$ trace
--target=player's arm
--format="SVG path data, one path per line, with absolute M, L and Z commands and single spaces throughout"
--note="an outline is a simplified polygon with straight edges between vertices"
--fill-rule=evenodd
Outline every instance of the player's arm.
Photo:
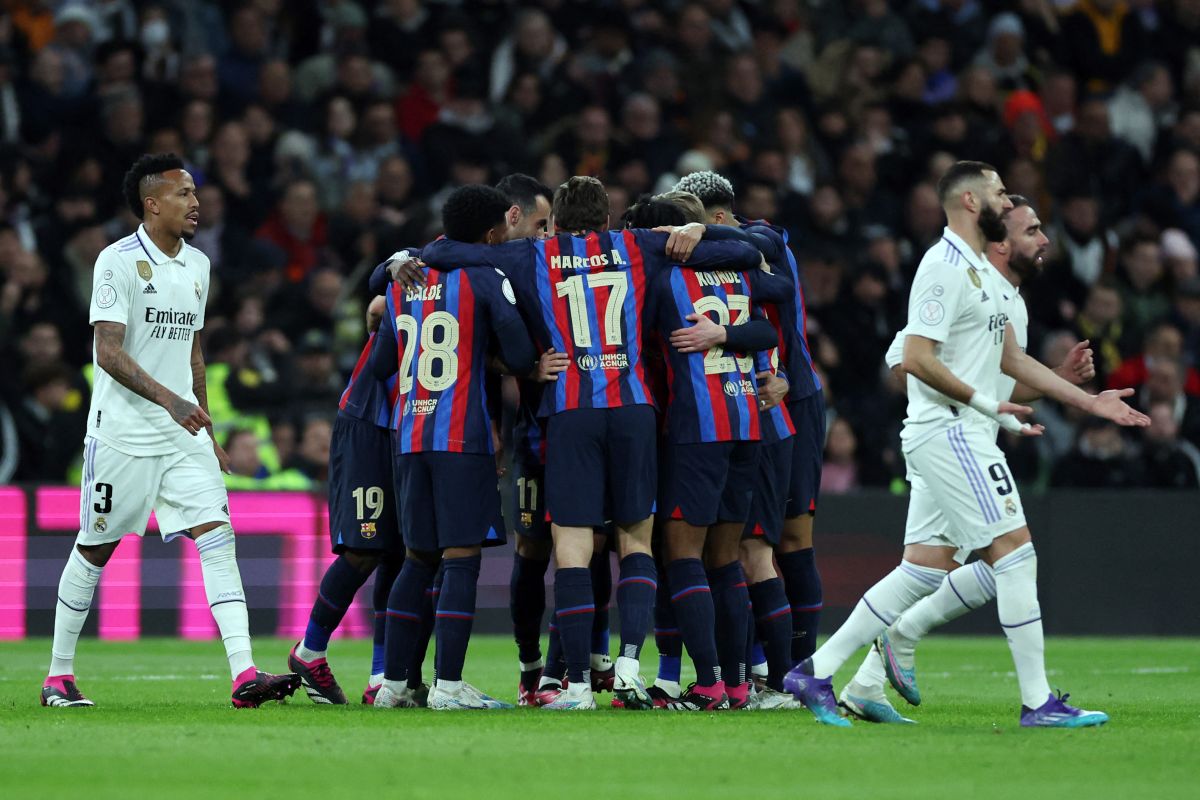
M 755 304 L 770 303 L 780 305 L 793 302 L 795 294 L 795 288 L 791 279 L 784 275 L 771 271 L 764 260 L 762 268 L 748 271 L 746 275 L 751 290 L 750 295 Z
M 424 275 L 417 266 L 413 265 L 411 270 L 403 269 L 419 259 L 421 252 L 419 248 L 405 248 L 395 253 L 376 267 L 368 280 L 368 290 L 373 295 L 382 295 L 386 293 L 388 282 L 400 279 L 401 271 L 411 279 L 418 277 L 423 285 Z
M 211 425 L 211 419 L 204 409 L 177 395 L 152 378 L 124 349 L 126 324 L 109 321 L 96 321 L 94 325 L 97 365 L 125 388 L 165 409 L 176 423 L 195 435 L 202 429 Z
M 502 270 L 508 275 L 518 275 L 523 273 L 531 261 L 534 252 L 532 239 L 521 239 L 494 245 L 472 244 L 441 238 L 425 246 L 421 252 L 421 260 L 427 265 L 444 271 L 464 267 L 491 267 Z
M 772 362 L 778 355 L 773 351 L 764 351 L 755 354 L 755 367 L 760 409 L 764 411 L 781 404 L 784 400 L 790 388 L 790 384 L 784 371 L 775 367 Z
M 385 313 L 373 340 L 371 350 L 368 356 L 366 368 L 377 380 L 386 381 L 398 372 L 399 368 L 398 355 L 398 343 L 395 319 L 390 317 L 389 310 L 385 308 Z
M 682 353 L 704 352 L 717 346 L 733 352 L 748 353 L 769 349 L 777 343 L 776 331 L 766 318 L 757 318 L 743 324 L 719 325 L 711 320 L 706 314 L 692 313 L 685 318 L 694 325 L 672 331 L 670 338 L 670 344 Z
M 704 226 L 697 222 L 675 228 L 670 227 L 651 230 L 634 230 L 633 234 L 642 254 L 647 269 L 652 272 L 667 269 L 674 265 L 703 271 L 724 270 L 742 272 L 757 268 L 763 263 L 763 257 L 755 247 L 746 241 L 733 240 L 719 241 L 703 241 L 713 231 L 716 236 L 724 235 L 723 226 Z
M 897 333 L 885 354 L 885 364 L 891 375 L 895 385 L 901 394 L 907 394 L 906 374 L 902 365 L 906 331 L 903 329 Z M 1014 396 L 1013 402 L 1018 402 Z
M 1122 399 L 1135 393 L 1131 388 L 1104 391 L 1097 395 L 1088 394 L 1061 377 L 1056 373 L 1022 351 L 1017 344 L 1011 324 L 1006 326 L 1003 354 L 1001 364 L 1002 371 L 1036 392 L 1099 417 L 1105 418 L 1124 426 L 1147 427 L 1150 423 L 1149 418 L 1126 404 Z
M 1094 356 L 1087 339 L 1074 345 L 1062 363 L 1053 369 L 1056 374 L 1073 385 L 1080 386 L 1091 380 L 1095 375 Z M 1010 398 L 1015 402 L 1028 403 L 1039 399 L 1044 395 L 1022 383 L 1017 383 Z
M 193 380 L 193 390 L 199 406 L 207 416 L 208 412 L 206 377 L 206 365 L 198 337 L 193 336 L 191 359 L 191 365 Z M 214 450 L 220 469 L 224 473 L 230 473 L 230 459 L 217 440 L 213 432 L 211 421 L 205 427 L 212 441 Z
M 492 334 L 498 346 L 500 359 L 512 374 L 538 379 L 540 368 L 539 354 L 521 316 L 516 307 L 514 293 L 506 276 L 500 270 L 489 273 L 479 273 L 479 287 L 487 287 L 486 296 L 488 300 L 489 321 Z

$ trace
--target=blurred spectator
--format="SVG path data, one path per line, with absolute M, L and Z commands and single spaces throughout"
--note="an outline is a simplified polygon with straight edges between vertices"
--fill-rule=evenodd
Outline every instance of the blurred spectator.
M 285 187 L 278 205 L 254 235 L 281 248 L 287 255 L 286 277 L 291 283 L 299 282 L 321 263 L 326 254 L 327 236 L 327 220 L 319 205 L 316 187 L 312 181 L 298 178 Z
M 857 443 L 854 431 L 844 418 L 838 417 L 830 424 L 826 445 L 824 463 L 822 469 L 822 492 L 837 494 L 849 492 L 859 488 L 857 457 Z
M 1147 379 L 1150 367 L 1158 361 L 1168 361 L 1181 363 L 1183 352 L 1183 340 L 1178 328 L 1169 322 L 1163 320 L 1153 327 L 1146 336 L 1144 350 L 1139 354 L 1126 359 L 1108 378 L 1107 388 L 1112 389 L 1132 388 L 1140 389 Z M 1186 370 L 1184 389 L 1187 394 L 1200 397 L 1200 372 L 1190 365 Z
M 1144 485 L 1151 488 L 1174 489 L 1200 489 L 1200 450 L 1191 442 L 1179 438 L 1179 426 L 1171 405 L 1165 402 L 1155 402 L 1149 407 L 1148 414 L 1151 419 L 1151 426 L 1143 430 L 1143 453 Z
M 329 453 L 332 427 L 327 418 L 318 416 L 310 418 L 306 421 L 302 428 L 297 448 L 285 466 L 287 470 L 296 472 L 312 481 L 324 482 L 328 476 Z
M 1162 63 L 1150 61 L 1142 64 L 1133 72 L 1127 84 L 1118 89 L 1109 104 L 1113 134 L 1135 148 L 1141 156 L 1144 164 L 1148 166 L 1152 163 L 1153 151 L 1161 129 L 1171 122 L 1170 113 L 1173 97 L 1173 89 L 1169 72 Z
M 1102 92 L 1114 88 L 1146 54 L 1147 37 L 1138 17 L 1123 0 L 1079 0 L 1075 7 L 1061 19 L 1062 35 L 1061 42 L 1066 64 L 1075 71 L 1089 92 Z
M 1165 181 L 1152 188 L 1146 198 L 1143 210 L 1160 228 L 1177 228 L 1186 233 L 1195 247 L 1200 248 L 1200 154 L 1187 148 L 1179 148 L 1171 154 L 1165 168 Z
M 1047 180 L 1050 191 L 1061 199 L 1082 190 L 1099 198 L 1101 224 L 1111 225 L 1129 210 L 1130 189 L 1138 184 L 1137 177 L 1141 169 L 1137 150 L 1112 135 L 1110 114 L 1107 103 L 1098 96 L 1084 100 L 1080 105 L 1073 130 L 1063 136 L 1050 150 L 1046 158 Z
M 1147 379 L 1135 398 L 1137 407 L 1147 411 L 1156 403 L 1164 403 L 1169 406 L 1180 437 L 1200 447 L 1200 398 L 1187 395 L 1184 390 L 1185 371 L 1183 365 L 1177 361 L 1161 359 L 1150 364 L 1147 373 Z
M 1132 342 L 1141 343 L 1145 333 L 1154 322 L 1164 317 L 1170 308 L 1165 285 L 1163 265 L 1158 241 L 1154 238 L 1130 238 L 1125 244 L 1121 258 L 1121 270 L 1118 277 L 1121 287 L 1124 329 Z
M 13 478 L 24 481 L 59 483 L 66 481 L 67 472 L 79 449 L 86 428 L 87 398 L 72 386 L 72 371 L 60 361 L 33 362 L 22 371 L 21 378 L 25 394 L 23 403 L 11 409 L 21 443 L 19 463 Z
M 344 388 L 344 382 L 336 372 L 334 355 L 330 335 L 319 330 L 309 330 L 299 341 L 294 350 L 294 356 L 291 370 L 288 408 L 291 412 L 302 416 L 312 414 L 328 414 L 335 410 Z
M 1116 283 L 1107 279 L 1098 282 L 1090 288 L 1084 305 L 1075 319 L 1075 332 L 1079 338 L 1089 340 L 1094 351 L 1096 370 L 1101 379 L 1120 366 L 1121 356 L 1128 344 L 1122 321 L 1122 300 Z
M 1086 417 L 1081 426 L 1075 448 L 1055 466 L 1051 482 L 1056 487 L 1120 489 L 1137 487 L 1142 481 L 1142 465 L 1119 427 L 1109 421 L 1094 417 Z

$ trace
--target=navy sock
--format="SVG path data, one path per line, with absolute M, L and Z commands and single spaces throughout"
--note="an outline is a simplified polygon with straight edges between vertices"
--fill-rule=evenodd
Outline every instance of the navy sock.
M 371 573 L 358 571 L 344 556 L 340 556 L 330 564 L 323 576 L 304 636 L 304 647 L 314 651 L 325 651 L 333 631 L 337 628 L 358 591 L 365 583 Z
M 560 568 L 556 570 L 555 583 L 556 622 L 567 667 L 567 680 L 575 684 L 590 679 L 590 660 L 589 643 L 594 613 L 594 603 L 590 572 L 585 568 Z
M 438 604 L 444 573 L 439 565 L 431 586 L 425 590 L 421 613 L 421 621 L 408 672 L 408 687 L 415 690 L 423 684 L 422 671 L 428 648 L 429 643 L 433 635 L 435 626 L 435 612 Z
M 657 679 L 680 683 L 683 644 L 680 631 L 678 627 L 672 602 L 668 579 L 661 579 L 657 587 L 654 617 L 654 630 L 656 647 L 659 653 L 659 661 Z
M 390 680 L 403 680 L 408 676 L 413 654 L 420 632 L 426 591 L 434 576 L 434 571 L 414 557 L 405 561 L 388 597 L 386 614 L 385 665 L 385 677 Z
M 479 555 L 448 559 L 443 560 L 443 582 L 436 613 L 436 675 L 439 679 L 449 681 L 460 681 L 475 614 L 476 592 L 481 560 Z
M 563 655 L 561 639 L 559 635 L 558 626 L 553 613 L 548 628 L 548 642 L 545 665 L 541 676 L 556 679 L 560 684 L 566 678 L 566 663 Z
M 510 586 L 510 610 L 515 641 L 517 645 L 519 660 L 524 663 L 532 663 L 541 659 L 540 632 L 545 609 L 546 595 L 544 579 L 550 561 L 530 559 L 515 553 Z M 522 683 L 527 679 L 523 673 Z
M 715 628 L 717 649 L 723 678 L 731 686 L 742 685 L 747 679 L 748 628 L 750 621 L 748 612 L 749 598 L 741 562 L 735 561 L 706 573 L 710 585 L 716 620 Z
M 823 606 L 821 578 L 815 564 L 814 551 L 812 547 L 788 553 L 777 553 L 776 559 L 784 582 L 785 589 L 792 613 L 792 630 L 791 657 L 794 664 L 812 656 L 815 651 L 820 615 Z
M 715 608 L 703 565 L 699 559 L 691 558 L 677 560 L 668 564 L 668 576 L 672 594 L 671 599 L 682 637 L 695 666 L 698 687 L 710 687 L 722 680 L 715 641 Z
M 768 666 L 768 686 L 777 691 L 782 691 L 784 674 L 794 665 L 792 658 L 792 628 L 791 609 L 781 578 L 771 578 L 748 587 L 754 611 L 758 639 L 762 642 Z
M 656 567 L 652 556 L 642 553 L 633 553 L 620 560 L 620 577 L 617 588 L 617 600 L 619 612 L 621 645 L 620 656 L 628 658 L 639 659 L 646 635 L 654 616 L 655 600 L 658 587 Z
M 371 675 L 384 673 L 385 653 L 386 614 L 388 597 L 403 564 L 402 558 L 387 557 L 382 560 L 376 569 L 373 590 L 373 600 L 374 622 Z
M 609 610 L 612 594 L 612 578 L 609 553 L 607 549 L 593 555 L 589 565 L 595 611 L 592 623 L 591 646 L 590 653 L 610 656 L 610 617 Z

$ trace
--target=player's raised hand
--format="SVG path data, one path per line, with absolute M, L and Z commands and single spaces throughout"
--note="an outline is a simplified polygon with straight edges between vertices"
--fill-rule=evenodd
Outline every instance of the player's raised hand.
M 691 313 L 685 319 L 695 323 L 692 327 L 677 329 L 670 334 L 670 344 L 682 353 L 704 352 L 725 342 L 726 334 L 724 327 L 715 323 L 705 314 Z
M 670 233 L 666 246 L 666 255 L 673 261 L 680 263 L 686 262 L 705 233 L 705 226 L 699 223 L 690 223 L 681 227 L 667 226 L 657 228 L 653 230 Z
M 558 374 L 567 370 L 570 364 L 569 354 L 556 352 L 554 348 L 551 348 L 541 355 L 535 370 L 534 379 L 540 382 L 554 382 L 558 380 Z
M 768 370 L 756 373 L 756 378 L 759 382 L 758 386 L 759 408 L 764 411 L 775 407 L 781 404 L 786 396 L 790 387 L 788 381 L 772 371 Z
M 1151 423 L 1150 418 L 1126 404 L 1122 398 L 1134 395 L 1134 389 L 1129 388 L 1118 390 L 1110 390 L 1102 392 L 1094 397 L 1090 412 L 1099 417 L 1108 419 L 1122 426 L 1139 427 L 1148 427 Z
M 1061 377 L 1074 385 L 1082 385 L 1096 376 L 1093 350 L 1089 348 L 1090 340 L 1083 340 L 1072 347 L 1063 362 L 1055 371 Z
M 174 421 L 194 436 L 202 429 L 211 424 L 211 418 L 203 409 L 181 397 L 176 396 L 167 404 L 166 409 Z

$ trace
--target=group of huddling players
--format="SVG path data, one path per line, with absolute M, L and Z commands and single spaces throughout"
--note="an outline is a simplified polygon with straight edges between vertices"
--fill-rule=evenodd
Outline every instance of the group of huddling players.
M 1023 354 L 1026 320 L 1018 289 L 1021 275 L 1039 268 L 1046 241 L 1026 200 L 1011 201 L 993 167 L 961 161 L 944 176 L 938 190 L 950 224 L 922 263 L 891 361 L 907 374 L 910 405 L 904 440 L 913 490 L 903 562 L 864 596 L 843 628 L 814 654 L 821 593 L 811 545 L 825 426 L 821 387 L 807 348 L 800 277 L 784 231 L 768 223 L 738 218 L 731 183 L 711 171 L 687 175 L 671 193 L 641 200 L 611 227 L 605 188 L 595 178 L 573 177 L 552 193 L 524 175 L 509 176 L 496 188 L 468 185 L 451 194 L 443 214 L 445 237 L 381 263 L 371 280 L 375 332 L 366 346 L 340 405 L 330 466 L 331 534 L 339 557 L 326 573 L 304 637 L 288 661 L 315 702 L 347 703 L 325 657 L 329 637 L 369 574 L 375 569 L 376 655 L 363 702 L 389 708 L 475 709 L 508 707 L 462 680 L 483 548 L 516 534 L 510 605 L 520 665 L 517 702 L 552 710 L 594 710 L 597 691 L 612 690 L 614 707 L 692 710 L 810 708 L 825 724 L 848 725 L 845 714 L 879 722 L 906 722 L 883 694 L 885 679 L 911 704 L 918 704 L 913 651 L 923 632 L 995 597 L 1022 687 L 1022 725 L 1068 727 L 1102 724 L 1108 716 L 1070 707 L 1046 685 L 1034 552 L 1018 495 L 994 440 L 999 426 L 1030 436 L 1041 432 L 1013 416 L 1031 411 L 1010 401 L 1046 395 L 1127 426 L 1149 423 L 1120 400 L 1129 391 L 1088 395 L 1075 387 L 1095 372 L 1085 342 L 1054 372 Z M 502 521 L 494 443 L 501 394 L 519 395 L 511 481 L 515 519 Z M 609 653 L 610 549 L 620 559 L 616 589 L 620 642 L 615 662 Z M 835 698 L 831 674 L 863 645 L 872 648 L 854 681 Z M 539 643 L 550 554 L 556 562 L 549 648 L 544 658 Z M 652 625 L 660 654 L 657 680 L 645 686 L 639 656 Z M 424 685 L 422 667 L 431 635 L 437 641 L 433 686 Z M 680 687 L 682 647 L 695 664 L 695 683 Z M 981 560 L 957 571 L 973 550 Z

